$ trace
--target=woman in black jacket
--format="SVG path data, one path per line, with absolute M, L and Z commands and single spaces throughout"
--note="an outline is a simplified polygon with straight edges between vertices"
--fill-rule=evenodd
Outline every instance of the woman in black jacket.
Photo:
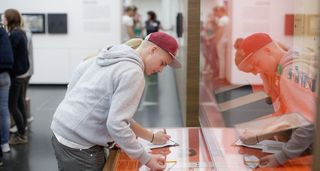
M 161 29 L 162 29 L 161 24 L 159 20 L 157 20 L 157 16 L 155 12 L 153 11 L 149 11 L 147 12 L 148 18 L 148 19 L 145 23 L 146 35 L 151 34 L 149 33 L 158 32 L 160 28 Z
M 27 38 L 25 32 L 21 28 L 21 21 L 22 19 L 20 14 L 17 10 L 13 9 L 7 9 L 4 13 L 4 23 L 7 27 L 8 31 L 14 58 L 14 63 L 13 68 L 10 73 L 11 79 L 11 83 L 9 95 L 9 108 L 17 126 L 18 130 L 17 134 L 10 139 L 9 144 L 21 144 L 29 142 L 25 133 L 25 129 L 26 125 L 24 117 L 25 113 L 25 110 L 20 111 L 17 104 L 23 102 L 22 95 L 22 86 L 23 82 L 24 74 L 26 74 L 29 68 L 28 52 L 27 47 Z

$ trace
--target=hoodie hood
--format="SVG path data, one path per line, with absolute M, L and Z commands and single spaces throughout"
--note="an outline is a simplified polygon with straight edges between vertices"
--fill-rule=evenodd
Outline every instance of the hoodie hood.
M 144 70 L 144 65 L 142 59 L 141 59 L 136 51 L 127 45 L 122 44 L 120 45 L 113 46 L 110 48 L 111 47 L 106 47 L 101 50 L 97 56 L 97 64 L 102 67 L 112 65 L 119 62 L 124 61 L 128 61 L 132 62 L 136 64 L 143 70 Z

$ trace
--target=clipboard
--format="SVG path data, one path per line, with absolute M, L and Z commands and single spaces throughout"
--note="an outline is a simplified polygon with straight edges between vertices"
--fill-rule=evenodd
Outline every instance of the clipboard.
M 254 120 L 235 125 L 236 130 L 241 133 L 245 131 L 245 130 L 249 130 L 251 132 L 255 135 L 263 135 L 279 133 L 300 127 L 306 126 L 311 124 L 304 116 L 298 113 L 287 113 L 289 114 L 285 114 L 277 116 L 272 116 Z
M 176 142 L 170 139 L 167 143 L 159 145 L 157 145 L 150 143 L 150 142 L 140 138 L 137 140 L 147 149 L 151 149 L 149 150 L 154 149 L 162 148 L 171 147 L 178 146 L 180 145 Z

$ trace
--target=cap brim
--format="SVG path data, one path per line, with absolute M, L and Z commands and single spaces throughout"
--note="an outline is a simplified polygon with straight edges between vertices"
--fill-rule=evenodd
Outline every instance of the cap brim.
M 170 67 L 175 68 L 181 68 L 182 65 L 181 64 L 176 58 L 173 54 L 169 53 L 172 57 L 173 59 L 173 60 L 169 65 Z
M 182 65 L 181 64 L 177 59 L 174 59 L 171 64 L 169 64 L 170 67 L 175 68 L 181 68 Z

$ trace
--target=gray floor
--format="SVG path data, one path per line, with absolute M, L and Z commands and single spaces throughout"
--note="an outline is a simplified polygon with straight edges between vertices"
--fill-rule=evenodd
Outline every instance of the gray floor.
M 144 126 L 147 127 L 178 127 L 182 126 L 182 120 L 181 111 L 179 105 L 174 75 L 172 68 L 167 67 L 163 72 L 152 76 L 146 79 L 149 81 L 147 81 L 145 91 L 148 92 L 144 94 L 142 98 L 142 103 L 141 103 L 137 113 L 134 118 L 136 120 Z
M 232 127 L 237 124 L 253 120 L 254 119 L 264 116 L 268 114 L 274 113 L 274 109 L 272 105 L 266 103 L 265 99 L 262 99 L 248 104 L 225 111 L 221 113 L 226 127 Z M 224 102 L 238 98 L 253 93 L 253 91 L 250 84 L 245 86 L 243 86 L 221 93 L 215 94 L 215 97 L 218 103 Z
M 29 143 L 25 145 L 19 145 L 11 146 L 11 153 L 4 153 L 4 167 L 0 170 L 11 171 L 54 171 L 58 170 L 54 154 L 51 145 L 50 138 L 52 134 L 50 129 L 49 129 L 53 113 L 64 96 L 66 90 L 66 86 L 29 86 L 28 95 L 31 99 L 31 112 L 34 117 L 34 121 L 31 123 L 29 131 Z M 178 103 L 177 93 L 174 81 L 174 76 L 173 71 L 169 68 L 168 68 L 156 76 L 149 77 L 146 87 L 146 91 L 134 119 L 146 127 L 181 127 L 182 125 L 181 114 Z

